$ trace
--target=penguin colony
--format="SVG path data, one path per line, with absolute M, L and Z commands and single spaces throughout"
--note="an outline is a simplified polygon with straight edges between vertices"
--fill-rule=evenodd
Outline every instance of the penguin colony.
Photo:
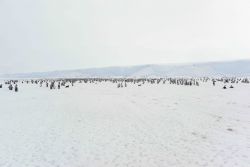
M 214 87 L 218 83 L 223 83 L 223 85 L 222 89 L 232 88 L 236 85 L 240 83 L 250 84 L 250 79 L 248 78 L 212 78 L 204 77 L 202 78 L 136 78 L 138 79 L 130 78 L 93 78 L 71 79 L 40 79 L 32 80 L 34 79 L 28 80 L 10 80 L 3 82 L 5 83 L 0 83 L 0 89 L 4 88 L 5 87 L 9 89 L 11 91 L 18 92 L 19 90 L 18 84 L 36 84 L 41 86 L 39 87 L 46 87 L 51 90 L 54 89 L 68 88 L 73 87 L 75 83 L 86 83 L 95 84 L 105 82 L 109 82 L 117 85 L 117 88 L 126 88 L 129 84 L 133 84 L 138 86 L 138 87 L 142 86 L 147 83 L 150 84 L 170 84 L 174 85 L 193 86 L 200 86 L 200 84 L 205 83 L 211 82 L 211 83 Z

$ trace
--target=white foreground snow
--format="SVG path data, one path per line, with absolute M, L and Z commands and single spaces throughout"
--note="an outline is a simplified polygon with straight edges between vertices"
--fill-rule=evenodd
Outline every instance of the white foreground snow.
M 202 167 L 250 167 L 250 85 L 239 84 L 235 89 L 222 90 L 222 86 L 203 85 L 198 87 L 167 85 L 152 85 L 148 84 L 141 87 L 133 86 L 129 84 L 127 88 L 118 89 L 115 84 L 101 83 L 103 84 L 79 84 L 68 89 L 50 90 L 45 87 L 41 88 L 37 85 L 25 84 L 19 84 L 19 93 L 11 92 L 5 87 L 0 90 L 0 167 Z

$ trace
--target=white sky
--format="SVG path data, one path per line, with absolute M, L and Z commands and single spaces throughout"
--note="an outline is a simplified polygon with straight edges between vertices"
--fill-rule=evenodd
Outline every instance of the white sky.
M 250 0 L 0 0 L 0 73 L 42 71 L 107 66 L 164 63 L 175 63 L 240 59 L 250 59 Z

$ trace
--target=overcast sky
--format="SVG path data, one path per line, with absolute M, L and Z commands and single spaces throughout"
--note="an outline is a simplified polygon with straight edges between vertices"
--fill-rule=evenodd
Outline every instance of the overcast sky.
M 67 69 L 75 69 L 93 67 L 127 65 L 164 63 L 175 63 L 226 60 L 243 59 L 250 59 L 250 0 L 0 0 L 0 73 L 7 73 L 56 70 Z

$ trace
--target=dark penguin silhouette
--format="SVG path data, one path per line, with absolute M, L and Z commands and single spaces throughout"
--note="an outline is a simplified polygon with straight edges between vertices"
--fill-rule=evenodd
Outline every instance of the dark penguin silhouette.
M 15 88 L 15 92 L 18 92 L 18 87 L 16 83 Z
M 13 88 L 14 87 L 10 84 L 8 88 L 10 89 L 8 90 L 12 90 Z
M 55 89 L 55 83 L 53 82 L 51 82 L 50 87 L 50 89 Z
M 225 86 L 224 84 L 223 89 L 227 89 L 226 84 Z
M 215 86 L 215 82 L 217 81 L 213 81 L 213 86 Z

